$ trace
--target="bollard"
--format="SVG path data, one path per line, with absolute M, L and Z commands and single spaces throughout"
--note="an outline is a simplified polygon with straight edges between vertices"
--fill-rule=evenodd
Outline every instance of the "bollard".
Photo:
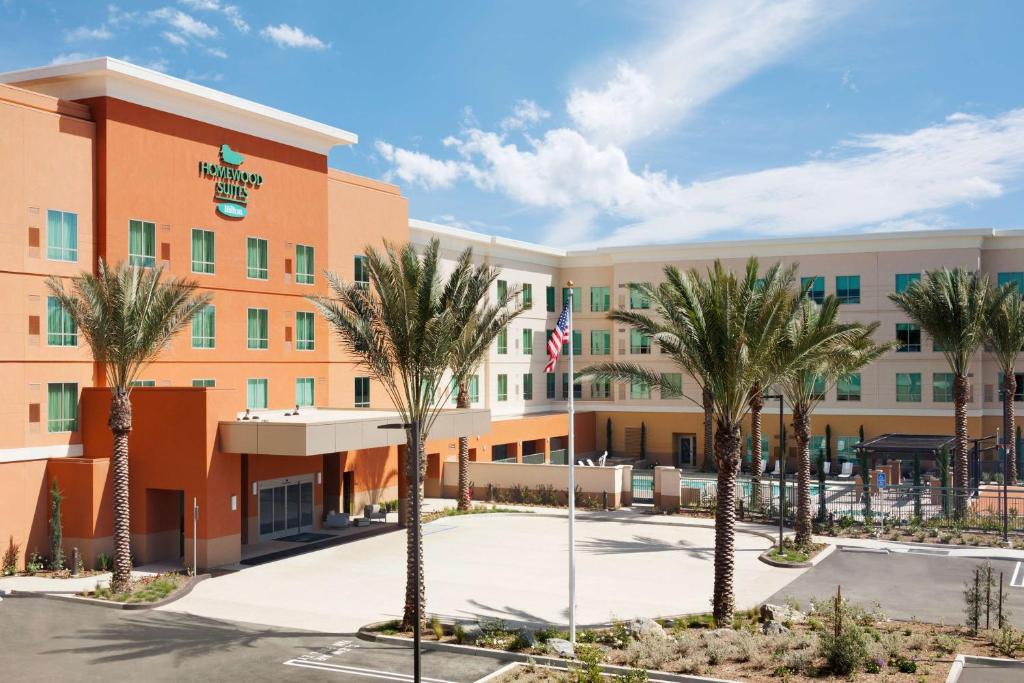
M 739 518 L 742 522 L 744 519 L 744 500 L 740 498 L 739 503 Z
M 78 570 L 79 564 L 79 551 L 77 547 L 73 547 L 71 555 L 71 576 L 76 578 L 79 574 Z
M 493 503 L 494 497 L 493 484 L 489 483 L 488 486 L 488 501 Z
M 607 491 L 603 491 L 603 509 L 607 511 L 609 509 L 608 504 L 608 493 Z

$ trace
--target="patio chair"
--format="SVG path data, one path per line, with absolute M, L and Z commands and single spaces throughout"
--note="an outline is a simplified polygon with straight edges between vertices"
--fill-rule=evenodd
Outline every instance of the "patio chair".
M 586 459 L 585 461 L 586 465 L 590 467 L 594 467 L 596 465 L 595 464 L 592 459 Z
M 771 474 L 773 476 L 778 476 L 780 473 L 780 469 L 781 461 L 777 459 L 775 462 L 775 467 Z
M 853 471 L 853 464 L 850 460 L 842 463 L 841 471 L 838 475 L 838 478 L 847 479 L 852 477 Z
M 386 513 L 379 504 L 368 504 L 364 506 L 364 513 L 363 517 L 371 522 L 376 521 L 386 522 Z
M 768 465 L 768 458 L 762 458 L 761 465 L 761 474 L 763 474 L 767 471 Z
M 600 457 L 598 463 L 599 466 L 603 467 L 605 466 L 608 455 L 608 451 L 606 449 Z
M 350 525 L 350 518 L 348 513 L 338 513 L 332 510 L 328 514 L 324 526 L 328 528 L 341 529 L 348 528 Z
M 827 460 L 823 460 L 822 466 L 823 472 L 826 476 L 830 474 L 830 470 L 831 462 Z

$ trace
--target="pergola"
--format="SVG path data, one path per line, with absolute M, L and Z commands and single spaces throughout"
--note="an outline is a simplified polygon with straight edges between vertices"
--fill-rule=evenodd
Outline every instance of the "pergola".
M 876 458 L 880 456 L 884 465 L 889 458 L 922 457 L 936 459 L 943 448 L 949 448 L 951 452 L 955 441 L 955 436 L 945 435 L 898 434 L 885 434 L 857 444 L 853 447 L 859 452 L 866 454 L 870 459 L 869 463 L 874 464 Z

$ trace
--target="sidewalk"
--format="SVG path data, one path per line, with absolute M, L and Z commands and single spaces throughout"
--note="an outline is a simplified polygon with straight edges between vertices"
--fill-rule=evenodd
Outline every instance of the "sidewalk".
M 97 585 L 108 586 L 112 574 L 108 572 L 82 577 L 65 579 L 33 576 L 14 576 L 0 578 L 0 594 L 5 594 L 10 591 L 47 594 L 74 594 L 87 590 L 93 590 Z M 151 576 L 171 570 L 164 562 L 151 565 L 143 565 L 132 571 L 132 577 L 137 578 Z
M 841 546 L 896 553 L 908 553 L 931 554 L 954 557 L 1000 559 L 1024 561 L 1024 549 L 1011 549 L 980 546 L 976 547 L 968 547 L 955 545 L 900 542 L 889 541 L 880 539 L 862 539 L 822 536 L 815 535 L 812 540 L 817 543 L 823 543 Z

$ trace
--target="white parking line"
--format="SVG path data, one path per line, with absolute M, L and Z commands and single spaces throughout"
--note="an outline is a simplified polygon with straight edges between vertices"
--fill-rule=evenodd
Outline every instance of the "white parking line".
M 324 662 L 315 662 L 299 659 L 291 659 L 283 664 L 298 667 L 340 673 L 347 673 L 351 675 L 409 683 L 413 678 L 412 674 L 407 674 L 370 669 L 345 665 L 332 664 Z M 421 680 L 427 683 L 455 683 L 442 679 L 437 679 L 422 677 Z
M 1009 585 L 1012 587 L 1024 588 L 1024 573 L 1021 572 L 1022 562 L 1017 562 L 1015 568 L 1014 572 Z

